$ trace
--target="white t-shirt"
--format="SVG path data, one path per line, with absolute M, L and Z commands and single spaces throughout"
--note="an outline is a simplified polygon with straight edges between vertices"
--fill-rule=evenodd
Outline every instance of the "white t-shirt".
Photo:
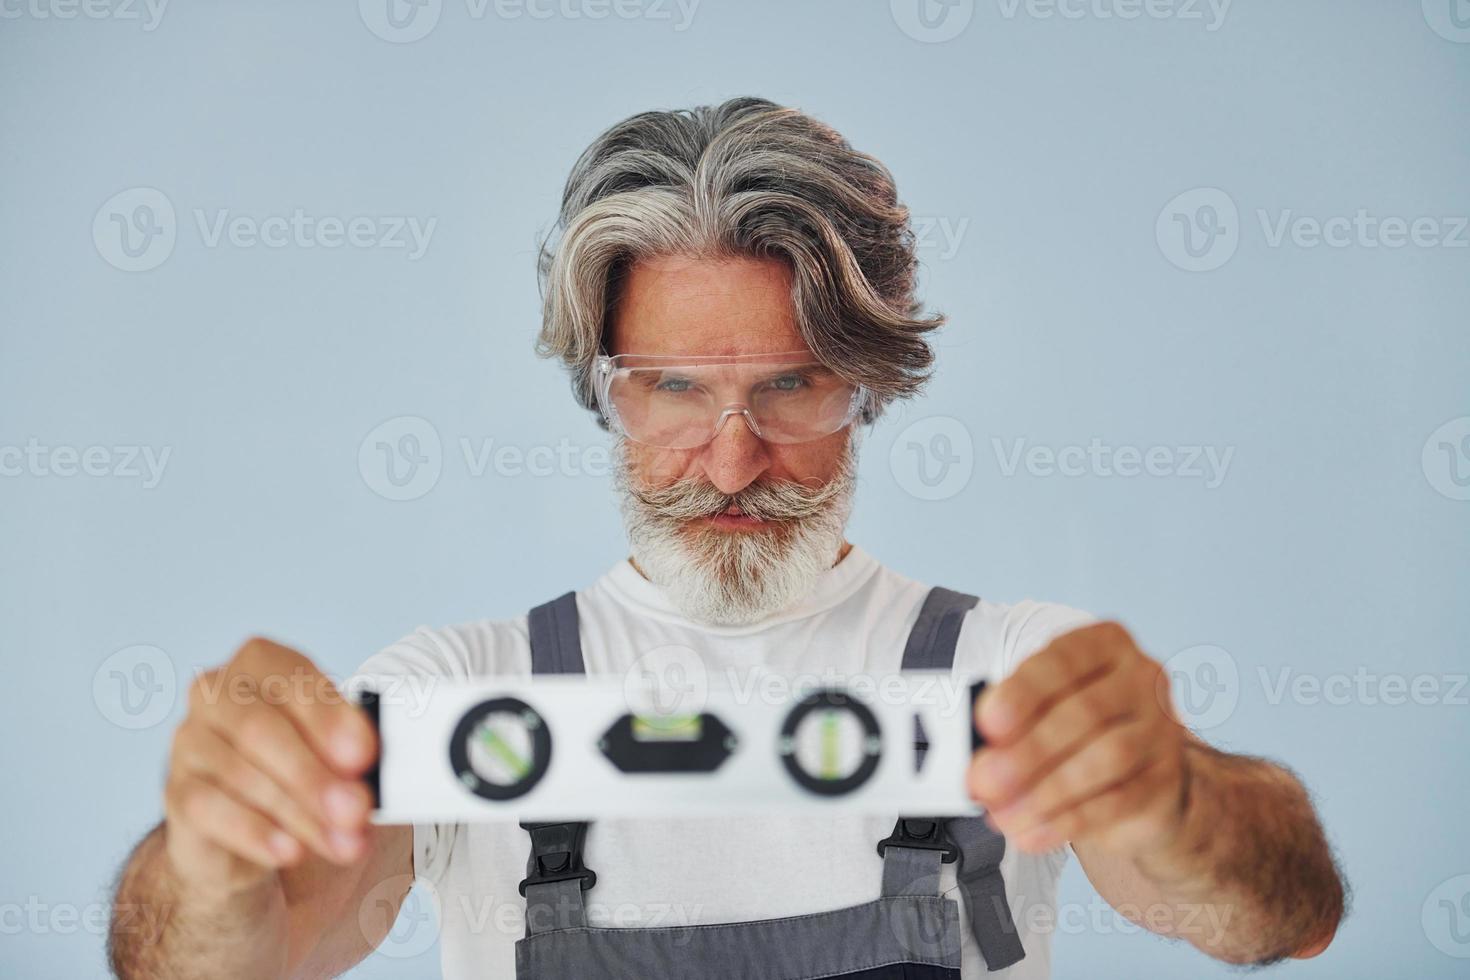
M 782 917 L 830 910 L 871 901 L 880 895 L 881 863 L 875 844 L 891 833 L 899 809 L 888 816 L 594 821 L 586 837 L 585 862 L 599 877 L 586 896 L 589 925 L 615 927 L 677 926 Z M 589 674 L 624 675 L 641 653 L 672 644 L 696 649 L 714 674 L 762 669 L 785 675 L 880 674 L 899 670 L 904 644 L 929 587 L 886 568 L 855 545 L 799 603 L 757 625 L 718 628 L 696 623 L 679 614 L 664 594 L 624 559 L 577 596 L 583 654 Z M 415 826 L 414 871 L 438 903 L 443 974 L 446 979 L 514 976 L 514 942 L 524 935 L 524 902 L 516 887 L 525 874 L 530 836 L 511 822 Z M 531 670 L 526 614 L 510 619 L 418 631 L 370 658 L 358 673 L 449 676 L 524 675 Z M 953 664 L 956 676 L 1000 679 L 1057 635 L 1087 624 L 1093 617 L 1068 607 L 1027 601 L 1006 605 L 983 600 L 965 618 Z M 963 977 L 1036 980 L 1050 976 L 1049 932 L 1034 929 L 1053 920 L 1057 883 L 1068 847 L 1035 857 L 1010 846 L 1001 864 L 1007 891 L 1027 956 L 1006 972 L 987 973 L 967 924 L 963 932 Z M 944 865 L 942 888 L 958 901 L 953 865 Z

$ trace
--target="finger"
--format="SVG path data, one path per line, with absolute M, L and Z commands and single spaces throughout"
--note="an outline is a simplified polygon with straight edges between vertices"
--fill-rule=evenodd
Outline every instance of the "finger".
M 241 755 L 261 770 L 320 821 L 348 831 L 360 830 L 367 817 L 365 796 L 358 796 L 354 783 L 340 778 L 322 762 L 289 719 L 278 709 L 255 698 L 231 696 L 221 700 L 207 709 L 190 712 L 227 742 Z
M 165 795 L 167 816 L 171 823 L 185 825 L 195 834 L 224 851 L 265 869 L 279 869 L 295 863 L 303 855 L 302 845 L 270 820 L 218 786 L 197 778 L 171 781 Z
M 1131 639 L 1117 623 L 1102 623 L 1064 634 L 1027 659 L 1009 676 L 983 694 L 976 709 L 976 723 L 982 736 L 990 743 L 1007 744 L 1024 734 L 1051 702 L 1113 668 L 1131 648 Z
M 258 637 L 247 643 L 236 658 L 235 668 L 253 677 L 263 700 L 282 709 L 319 756 L 343 776 L 358 776 L 371 765 L 377 753 L 376 735 L 364 712 L 344 698 L 330 678 L 320 672 L 310 659 L 292 649 Z
M 1064 761 L 1028 792 L 1005 807 L 990 811 L 994 820 L 1010 834 L 1022 835 L 1038 825 L 1054 821 L 1056 817 L 1094 797 L 1124 783 L 1153 764 L 1161 755 L 1166 742 L 1156 736 L 1157 728 L 1140 720 L 1111 726 Z
M 1014 836 L 1018 848 L 1033 853 L 1054 849 L 1067 841 L 1089 841 L 1119 853 L 1135 853 L 1156 842 L 1160 819 L 1167 809 L 1176 805 L 1170 794 L 1162 791 L 1174 780 L 1173 769 L 1162 755 L 1154 757 L 1150 764 L 1119 783 L 1108 787 L 1054 814 L 1046 821 Z
M 347 863 L 357 858 L 364 843 L 361 832 L 343 830 L 326 824 L 294 798 L 286 789 L 240 753 L 226 740 L 207 725 L 192 720 L 180 727 L 172 768 L 175 772 L 196 777 L 217 785 L 268 817 L 294 837 L 328 860 Z M 356 790 L 366 798 L 365 786 Z
M 970 792 L 975 799 L 988 807 L 999 808 L 1026 792 L 1065 760 L 1110 726 L 1123 723 L 1137 714 L 1135 686 L 1122 670 L 1112 670 L 1055 701 L 1022 736 L 1008 745 L 983 747 L 977 752 L 970 771 Z

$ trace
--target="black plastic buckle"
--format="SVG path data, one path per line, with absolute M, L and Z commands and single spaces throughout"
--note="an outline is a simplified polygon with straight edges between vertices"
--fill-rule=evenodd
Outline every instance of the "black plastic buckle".
M 532 849 L 527 868 L 527 877 L 518 884 L 519 893 L 524 897 L 528 886 L 580 879 L 580 889 L 585 891 L 595 886 L 597 879 L 596 873 L 584 866 L 582 852 L 588 823 L 523 823 L 519 825 L 530 832 Z
M 893 846 L 943 851 L 942 863 L 954 863 L 959 859 L 960 853 L 958 846 L 950 840 L 944 832 L 944 820 L 932 818 L 907 818 L 899 817 L 892 834 L 878 843 L 877 851 L 881 858 L 887 846 Z

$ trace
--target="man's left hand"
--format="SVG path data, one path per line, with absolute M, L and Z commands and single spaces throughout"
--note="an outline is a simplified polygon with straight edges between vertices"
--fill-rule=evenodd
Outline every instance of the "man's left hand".
M 974 755 L 968 777 L 971 796 L 988 810 L 987 820 L 1024 851 L 1038 853 L 1084 838 L 1119 856 L 1133 856 L 1168 845 L 1180 833 L 1188 797 L 1189 772 L 1186 745 L 1192 738 L 1174 714 L 1164 667 L 1141 651 L 1123 627 L 1107 621 L 1062 635 L 984 693 L 977 706 L 975 722 L 986 744 Z

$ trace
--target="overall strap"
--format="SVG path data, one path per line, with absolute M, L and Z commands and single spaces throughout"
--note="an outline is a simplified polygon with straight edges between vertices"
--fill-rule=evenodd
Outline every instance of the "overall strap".
M 891 836 L 878 845 L 884 857 L 884 894 L 888 894 L 891 861 L 897 854 L 920 852 L 935 865 L 958 861 L 956 877 L 968 908 L 971 928 L 989 971 L 1005 969 L 1026 956 L 1008 902 L 1000 867 L 1007 841 L 980 817 L 941 819 L 900 817 Z M 952 666 L 964 616 L 977 605 L 979 598 L 936 586 L 927 594 L 905 646 L 901 669 L 949 670 Z M 916 755 L 920 765 L 927 750 L 926 741 L 916 722 Z
M 957 592 L 941 587 L 934 587 L 928 592 L 906 643 L 901 666 L 902 670 L 946 670 L 951 668 L 961 626 L 965 616 L 978 602 L 978 597 Z
M 1006 849 L 1006 837 L 990 828 L 982 817 L 953 818 L 946 823 L 947 834 L 960 850 L 957 879 L 968 905 L 972 929 L 989 971 L 1002 969 L 1022 960 L 1026 955 L 1011 913 L 1000 865 Z
M 584 866 L 582 853 L 588 823 L 524 823 L 520 825 L 530 833 L 532 844 L 527 866 L 527 878 L 520 882 L 519 890 L 526 900 L 526 936 L 560 929 L 579 928 L 586 924 L 583 892 L 595 885 L 597 874 Z
M 892 835 L 878 843 L 878 852 L 883 859 L 882 895 L 886 897 L 901 895 L 934 895 L 939 892 L 941 864 L 954 862 L 958 857 L 957 847 L 946 839 L 943 820 L 932 818 L 899 817 Z
M 905 647 L 900 670 L 947 670 L 951 668 L 961 626 L 965 616 L 978 602 L 978 597 L 957 592 L 941 587 L 933 587 L 926 596 L 916 621 L 910 631 Z M 915 729 L 916 769 L 921 769 L 928 750 L 928 741 L 921 724 L 916 716 Z
M 531 834 L 531 849 L 527 865 L 527 877 L 519 884 L 520 892 L 526 899 L 527 936 L 562 929 L 585 926 L 584 891 L 596 885 L 596 874 L 583 864 L 583 847 L 588 826 L 586 822 L 548 823 L 521 823 Z M 578 615 L 575 592 L 569 592 L 531 610 L 528 619 L 533 674 L 581 674 L 586 672 L 580 643 Z
M 532 672 L 536 674 L 584 674 L 585 668 L 580 642 L 578 613 L 575 592 L 568 592 L 553 600 L 532 609 L 528 616 L 532 665 Z

